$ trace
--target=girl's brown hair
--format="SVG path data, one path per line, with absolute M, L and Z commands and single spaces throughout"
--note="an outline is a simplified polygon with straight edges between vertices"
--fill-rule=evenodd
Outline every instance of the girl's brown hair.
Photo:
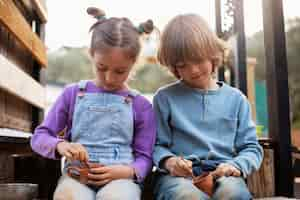
M 200 16 L 193 14 L 187 14 L 185 15 L 179 15 L 172 19 L 167 25 L 162 34 L 160 46 L 158 50 L 158 59 L 161 64 L 171 68 L 172 71 L 175 67 L 179 67 L 187 63 L 194 62 L 200 62 L 204 60 L 210 60 L 213 64 L 214 68 L 220 64 L 222 57 L 222 53 L 225 48 L 224 44 L 210 29 L 207 23 Z
M 127 18 L 118 18 L 114 17 L 110 18 L 106 18 L 104 11 L 94 7 L 87 8 L 87 13 L 96 18 L 97 18 L 97 22 L 91 26 L 90 30 L 92 33 L 90 48 L 90 51 L 92 55 L 96 52 L 105 53 L 113 47 L 122 48 L 127 55 L 131 59 L 136 60 L 139 54 L 141 47 L 139 38 L 140 34 L 144 33 L 148 34 L 152 32 L 154 28 L 152 20 L 148 20 L 137 27 L 135 27 L 131 21 Z

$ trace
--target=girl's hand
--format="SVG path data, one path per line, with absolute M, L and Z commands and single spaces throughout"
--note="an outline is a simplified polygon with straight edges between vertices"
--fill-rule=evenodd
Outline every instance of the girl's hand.
M 186 177 L 192 176 L 192 162 L 188 160 L 184 159 L 180 157 L 169 157 L 165 162 L 165 168 L 169 171 L 171 176 Z
M 106 184 L 112 181 L 112 180 L 121 179 L 133 179 L 135 174 L 134 170 L 132 167 L 124 165 L 112 165 L 108 166 L 102 166 L 90 169 L 90 173 L 88 175 L 88 180 L 89 178 L 88 184 L 94 185 L 97 186 L 101 186 Z
M 224 176 L 233 176 L 237 177 L 241 176 L 241 171 L 235 167 L 227 163 L 221 163 L 217 168 L 216 170 L 212 172 L 212 175 L 217 178 Z
M 85 147 L 78 143 L 72 143 L 65 141 L 58 143 L 56 148 L 58 153 L 63 156 L 70 160 L 78 160 L 84 162 L 88 162 L 89 159 L 88 154 L 85 148 Z

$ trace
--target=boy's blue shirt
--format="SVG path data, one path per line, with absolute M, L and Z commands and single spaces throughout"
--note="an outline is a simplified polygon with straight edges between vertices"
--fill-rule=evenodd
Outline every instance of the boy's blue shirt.
M 203 91 L 189 87 L 183 81 L 178 81 L 174 83 L 159 89 L 154 98 L 154 108 L 156 113 L 158 126 L 157 139 L 154 151 L 153 157 L 155 165 L 159 167 L 160 161 L 169 156 L 179 156 L 190 157 L 196 156 L 205 159 L 216 160 L 234 165 L 236 168 L 240 169 L 244 177 L 250 174 L 253 170 L 257 170 L 260 166 L 263 158 L 263 151 L 257 140 L 256 132 L 256 128 L 251 118 L 250 106 L 248 100 L 239 90 L 228 85 L 222 82 L 218 82 L 219 88 L 216 90 Z

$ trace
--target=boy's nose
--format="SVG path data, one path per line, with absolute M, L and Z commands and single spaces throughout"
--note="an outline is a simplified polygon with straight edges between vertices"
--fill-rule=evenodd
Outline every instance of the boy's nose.
M 200 71 L 199 65 L 195 65 L 197 64 L 193 65 L 192 64 L 190 71 L 191 69 L 191 71 L 193 74 L 201 72 Z

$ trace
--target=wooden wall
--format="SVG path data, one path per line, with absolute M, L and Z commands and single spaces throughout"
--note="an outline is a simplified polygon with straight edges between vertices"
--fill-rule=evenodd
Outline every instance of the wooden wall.
M 35 183 L 39 185 L 39 199 L 52 199 L 52 194 L 58 178 L 60 174 L 59 162 L 45 159 L 33 153 L 30 147 L 28 135 L 32 133 L 38 124 L 42 121 L 44 109 L 46 104 L 45 79 L 44 75 L 47 62 L 46 47 L 44 43 L 45 35 L 45 24 L 47 20 L 47 14 L 44 0 L 0 0 L 0 183 L 17 182 Z M 20 134 L 16 138 L 15 133 Z M 12 130 L 12 135 L 8 130 Z M 26 135 L 27 137 L 21 138 Z
M 0 127 L 12 128 L 29 132 L 31 131 L 32 111 L 32 105 L 26 102 L 12 94 L 2 89 L 0 91 Z M 20 43 L 9 33 L 7 29 L 0 25 L 0 54 L 6 58 L 15 62 L 18 66 L 21 69 L 30 76 L 32 75 L 33 67 L 33 63 L 34 61 L 30 53 L 26 52 Z M 8 77 L 13 79 L 18 77 Z

